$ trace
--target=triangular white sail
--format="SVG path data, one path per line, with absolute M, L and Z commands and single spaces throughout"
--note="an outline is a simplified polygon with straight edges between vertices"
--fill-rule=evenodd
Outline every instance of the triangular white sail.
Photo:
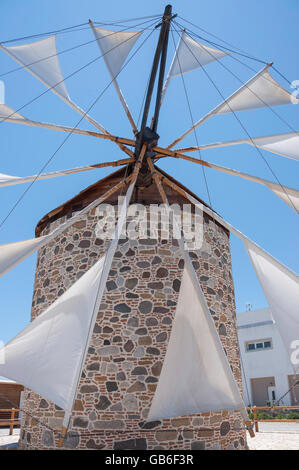
M 136 31 L 113 31 L 97 27 L 93 27 L 94 33 L 96 37 L 104 59 L 108 69 L 112 76 L 116 77 L 119 73 L 128 55 L 142 32 Z
M 2 103 L 1 105 L 0 103 L 0 120 L 5 120 L 5 118 L 20 119 L 25 120 L 26 118 L 6 105 Z
M 294 103 L 295 98 L 292 94 L 279 85 L 273 77 L 272 77 L 267 69 L 250 80 L 235 93 L 219 106 L 217 110 L 217 114 L 221 114 L 228 113 L 232 111 L 236 112 L 253 109 L 260 108 L 267 106 L 274 106 Z
M 66 410 L 70 410 L 72 406 L 72 392 L 82 364 L 82 358 L 85 348 L 93 315 L 99 286 L 105 260 L 105 255 L 48 308 L 34 320 L 20 333 L 4 347 L 0 353 L 4 359 L 4 364 L 0 365 L 0 374 L 26 386 Z
M 67 411 L 64 418 L 64 425 L 67 426 L 70 416 L 88 345 L 90 340 L 100 304 L 105 288 L 111 265 L 126 218 L 127 210 L 136 181 L 136 177 L 129 187 L 121 207 L 115 232 L 106 254 L 67 291 L 18 335 L 3 348 L 0 352 L 4 358 L 4 364 L 0 368 L 0 374 L 17 381 L 52 401 Z
M 206 65 L 227 55 L 227 53 L 218 49 L 213 48 L 198 42 L 186 34 L 183 30 L 168 74 L 169 77 L 174 77 L 186 73 L 195 69 Z
M 298 214 L 299 212 L 299 191 L 295 189 L 284 186 L 282 186 L 282 187 L 277 184 L 270 182 L 265 185 L 269 188 L 269 189 L 277 195 L 281 200 L 287 204 L 293 209 L 295 209 Z
M 126 31 L 117 32 L 104 29 L 94 26 L 91 20 L 89 22 L 103 56 L 118 96 L 131 124 L 134 134 L 138 132 L 136 125 L 120 88 L 118 84 L 117 77 L 120 72 L 126 58 L 142 32 L 124 32 Z
M 0 245 L 0 277 L 4 274 L 31 255 L 45 244 L 48 240 L 48 235 L 33 239 L 31 239 L 12 243 L 8 244 Z
M 31 182 L 35 180 L 39 181 L 40 180 L 49 179 L 78 173 L 97 169 L 97 165 L 87 165 L 85 166 L 63 170 L 47 173 L 42 173 L 39 175 L 35 175 L 23 177 L 20 177 L 3 174 L 0 173 L 0 187 L 8 186 L 13 185 Z M 102 164 L 99 164 L 99 168 L 100 166 Z
M 183 152 L 187 152 L 199 150 L 205 150 L 218 148 L 238 145 L 245 144 L 249 144 L 253 146 L 256 146 L 270 152 L 290 159 L 299 160 L 299 130 L 298 132 L 294 132 L 272 135 L 268 136 L 254 137 L 250 139 L 242 139 L 230 141 L 226 141 L 211 143 L 209 144 L 179 149 L 178 151 Z
M 63 223 L 60 225 L 47 235 L 34 239 L 25 240 L 8 244 L 0 245 L 0 276 L 1 276 L 39 249 L 65 230 L 82 217 L 82 215 L 86 213 L 103 202 L 108 196 L 112 194 L 122 186 L 122 181 L 113 188 L 107 191 L 104 195 L 92 202 Z
M 248 240 L 244 240 L 245 246 L 262 288 L 288 353 L 291 362 L 295 372 L 299 372 L 299 277 L 282 265 L 276 260 L 269 256 L 262 250 Z
M 295 98 L 292 94 L 279 85 L 270 74 L 268 71 L 270 64 L 269 64 L 225 100 L 218 105 L 198 121 L 167 147 L 171 148 L 192 132 L 196 128 L 201 125 L 213 116 L 219 114 L 248 110 L 270 106 L 270 107 L 284 104 L 299 103 L 299 99 Z
M 294 210 L 299 213 L 299 191 L 293 188 L 275 183 L 258 177 L 254 176 L 232 169 L 223 167 L 212 163 L 208 163 L 208 167 L 215 169 L 222 172 L 240 177 L 263 185 L 267 187 Z
M 34 75 L 41 80 L 44 84 L 50 88 L 54 87 L 55 91 L 66 99 L 69 99 L 68 93 L 62 75 L 58 58 L 56 46 L 56 36 L 54 35 L 41 40 L 26 44 L 15 46 L 2 46 L 0 47 L 18 62 L 24 66 Z
M 247 142 L 253 145 L 256 145 L 270 152 L 295 160 L 299 160 L 299 132 L 294 132 L 290 133 L 264 137 L 254 138 L 253 140 L 254 144 L 249 141 Z
M 226 53 L 226 52 L 210 47 L 196 41 L 187 35 L 183 30 L 175 52 L 163 89 L 163 98 L 171 78 L 187 73 L 193 70 L 204 66 L 229 54 Z
M 168 346 L 159 381 L 147 420 L 150 421 L 211 411 L 240 409 L 244 416 L 244 420 L 248 419 L 241 396 L 233 377 L 216 331 L 214 323 L 211 317 L 198 281 L 194 282 L 194 277 L 191 272 L 192 264 L 187 262 L 185 265 L 174 322 Z
M 5 174 L 0 173 L 0 186 L 4 186 L 16 184 L 15 182 L 22 178 L 19 177 Z

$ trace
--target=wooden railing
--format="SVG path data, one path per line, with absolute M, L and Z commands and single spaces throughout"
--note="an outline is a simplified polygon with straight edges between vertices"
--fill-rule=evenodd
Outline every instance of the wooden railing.
M 0 409 L 0 426 L 9 426 L 9 435 L 12 435 L 13 433 L 14 426 L 16 426 L 20 424 L 20 420 L 18 415 L 21 410 L 16 408 L 13 408 L 9 409 Z
M 253 412 L 253 419 L 256 433 L 257 432 L 259 432 L 259 428 L 258 423 L 261 422 L 288 422 L 292 423 L 297 422 L 299 423 L 299 419 L 274 419 L 276 418 L 270 419 L 259 419 L 258 416 L 258 411 L 261 410 L 267 411 L 280 410 L 278 411 L 287 410 L 294 410 L 299 411 L 299 407 L 297 406 L 266 406 L 262 407 L 258 406 L 255 406 L 248 408 L 248 412 L 249 411 Z

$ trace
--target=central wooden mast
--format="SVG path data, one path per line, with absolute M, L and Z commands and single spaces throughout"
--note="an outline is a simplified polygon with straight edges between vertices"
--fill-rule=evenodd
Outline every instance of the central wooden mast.
M 172 6 L 168 4 L 165 8 L 162 21 L 156 28 L 160 27 L 160 32 L 158 42 L 155 53 L 149 81 L 140 130 L 136 137 L 135 158 L 138 159 L 143 144 L 147 144 L 150 148 L 157 143 L 159 137 L 156 133 L 158 122 L 164 78 L 167 53 L 170 24 L 172 18 L 177 15 L 172 16 Z M 160 64 L 159 76 L 157 88 L 156 105 L 151 127 L 147 127 L 148 116 L 154 87 L 159 65 Z

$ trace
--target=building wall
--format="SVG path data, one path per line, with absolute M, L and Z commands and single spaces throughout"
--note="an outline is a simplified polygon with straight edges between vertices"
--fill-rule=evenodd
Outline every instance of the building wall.
M 289 388 L 288 375 L 292 374 L 293 370 L 285 348 L 278 330 L 272 317 L 270 309 L 261 309 L 253 311 L 244 312 L 237 315 L 238 333 L 241 355 L 245 373 L 242 372 L 244 398 L 246 405 L 258 405 L 254 400 L 254 396 L 251 385 L 252 379 L 267 378 L 275 377 L 275 385 L 276 399 L 278 399 L 287 392 Z M 272 349 L 257 351 L 246 351 L 246 343 L 252 341 L 265 339 L 272 338 Z M 291 405 L 291 397 L 289 393 L 282 401 L 286 405 Z M 258 404 L 263 406 L 267 403 Z
M 184 263 L 176 240 L 147 239 L 127 240 L 119 241 L 107 283 L 107 289 L 103 297 L 77 393 L 74 409 L 65 446 L 71 448 L 116 449 L 135 449 L 139 448 L 156 449 L 246 449 L 245 430 L 239 412 L 203 413 L 199 415 L 182 417 L 144 424 L 155 391 L 166 351 L 179 292 Z M 32 308 L 32 319 L 38 315 L 90 268 L 107 247 L 107 243 L 95 237 L 94 229 L 97 219 L 93 210 L 81 221 L 76 223 L 66 232 L 41 250 L 38 257 Z M 205 216 L 204 227 L 204 244 L 200 252 L 189 252 L 236 379 L 241 389 L 241 378 L 237 337 L 234 296 L 228 232 Z M 51 448 L 56 446 L 64 414 L 58 407 L 26 389 L 24 404 L 30 415 L 23 414 L 20 445 L 22 449 Z M 48 225 L 43 235 L 66 219 L 62 218 Z

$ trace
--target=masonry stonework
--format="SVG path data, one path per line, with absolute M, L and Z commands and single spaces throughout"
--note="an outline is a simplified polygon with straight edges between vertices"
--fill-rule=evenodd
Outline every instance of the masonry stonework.
M 160 237 L 156 239 L 144 238 L 120 240 L 114 257 L 89 347 L 78 389 L 67 437 L 63 447 L 71 449 L 226 449 L 243 449 L 247 447 L 244 426 L 239 412 L 226 411 L 186 416 L 147 423 L 146 419 L 158 382 L 170 335 L 179 293 L 184 262 L 176 239 L 165 240 Z M 37 264 L 32 309 L 32 320 L 60 296 L 98 260 L 108 247 L 109 242 L 96 237 L 95 228 L 98 218 L 94 209 L 40 251 Z M 204 219 L 204 239 L 202 249 L 189 252 L 236 380 L 241 390 L 241 380 L 230 253 L 228 232 L 205 214 Z M 64 410 L 26 388 L 25 393 L 20 442 L 20 449 L 56 449 L 64 415 Z M 41 234 L 48 233 L 66 220 L 67 214 L 45 224 Z M 171 401 L 171 389 L 168 396 Z

